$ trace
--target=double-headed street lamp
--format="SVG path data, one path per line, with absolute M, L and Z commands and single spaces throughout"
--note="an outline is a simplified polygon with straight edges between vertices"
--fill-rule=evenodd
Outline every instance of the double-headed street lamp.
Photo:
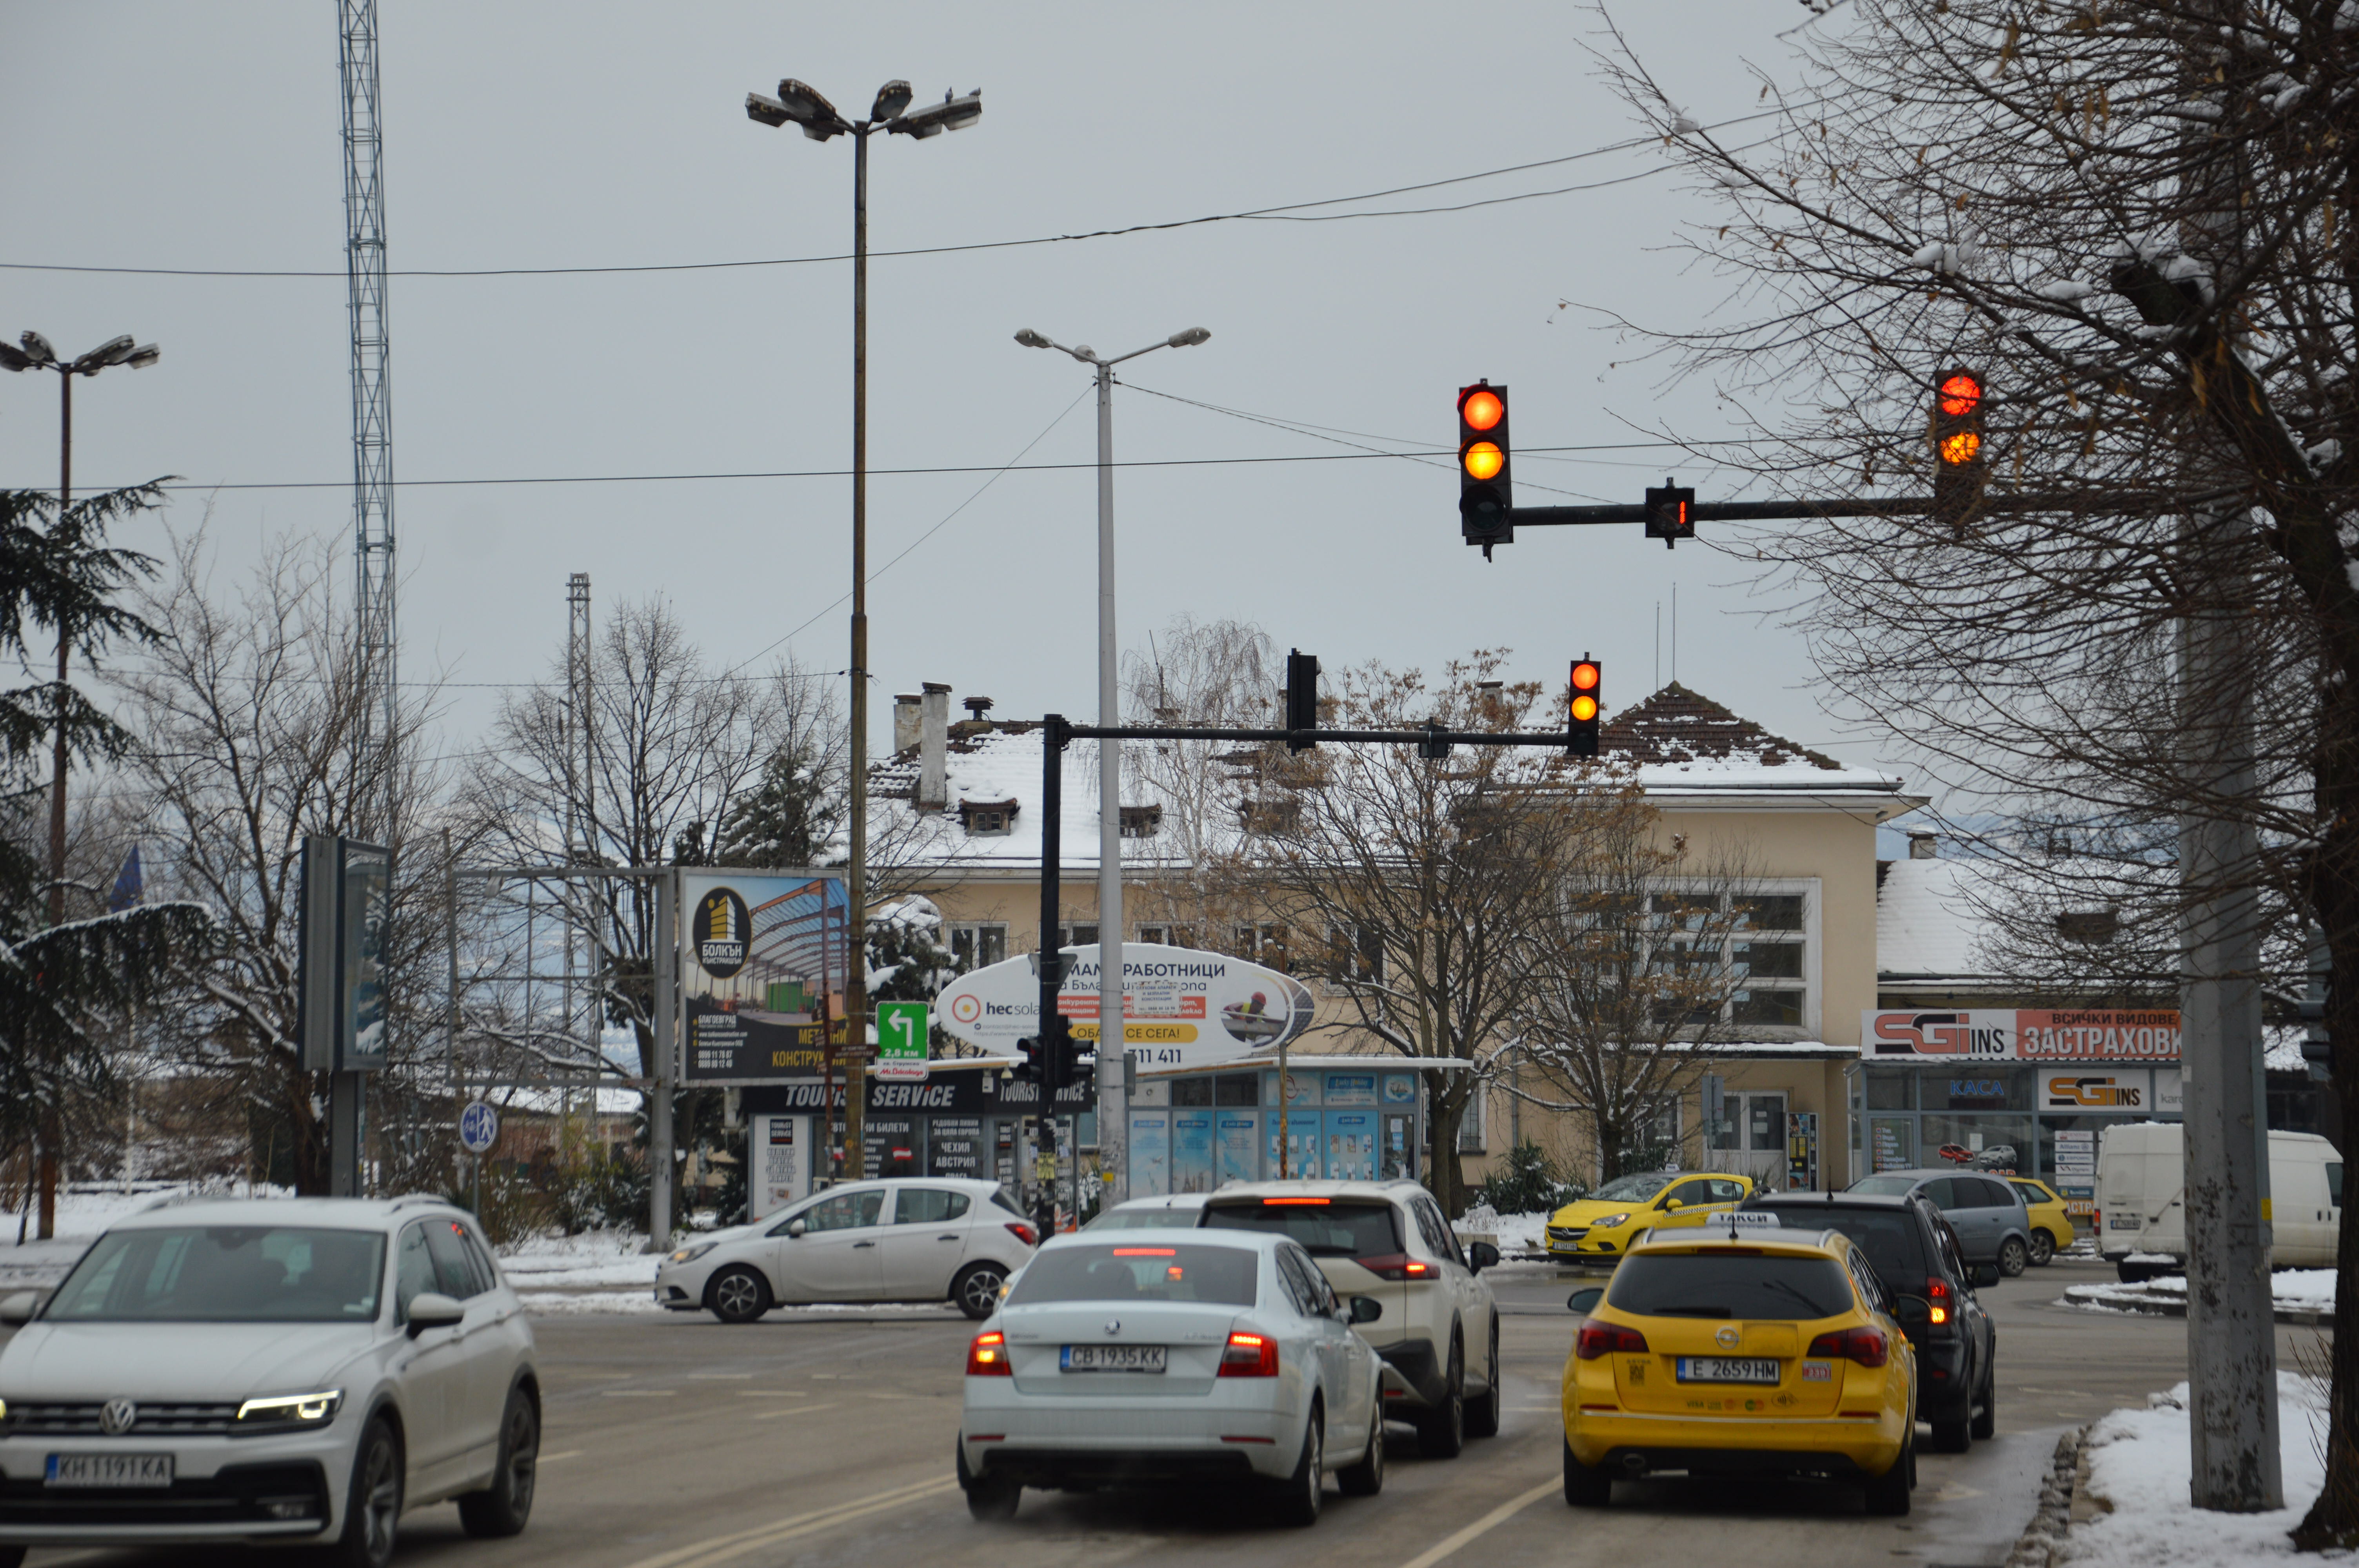
M 1103 1147 L 1122 1149 L 1127 1113 L 1121 1068 L 1126 1038 L 1124 1022 L 1119 742 L 1100 739 L 1099 996 L 1098 1081 L 1101 1102 L 1099 1134 Z M 1209 341 L 1210 331 L 1200 327 L 1180 331 L 1161 341 L 1121 356 L 1103 359 L 1086 345 L 1068 348 L 1027 327 L 1015 336 L 1026 347 L 1056 349 L 1095 369 L 1097 395 L 1099 725 L 1119 726 L 1113 507 L 1112 367 L 1158 349 L 1193 346 Z M 1127 1198 L 1127 1159 L 1125 1152 L 1110 1162 L 1112 1204 Z M 1053 932 L 1042 933 L 1042 951 L 1052 951 Z M 1059 868 L 1043 867 L 1044 876 L 1056 876 Z
M 907 81 L 891 81 L 878 92 L 867 119 L 849 122 L 817 91 L 793 78 L 780 81 L 777 98 L 749 92 L 745 103 L 748 118 L 775 128 L 796 124 L 808 138 L 821 142 L 849 133 L 854 141 L 853 586 L 851 625 L 851 727 L 848 911 L 852 959 L 846 991 L 846 1032 L 855 1059 L 846 1099 L 845 1173 L 855 1179 L 864 1174 L 862 1047 L 866 1044 L 867 999 L 864 981 L 867 692 L 868 683 L 864 533 L 866 339 L 866 182 L 868 138 L 878 130 L 924 139 L 973 124 L 981 115 L 980 90 L 908 113 L 913 92 Z
M 0 343 L 0 367 L 9 371 L 50 370 L 60 375 L 60 476 L 59 491 L 59 520 L 61 526 L 71 501 L 72 383 L 76 374 L 90 378 L 116 364 L 137 370 L 156 363 L 161 355 L 157 344 L 138 345 L 131 335 L 119 336 L 70 361 L 59 359 L 48 339 L 28 330 L 20 335 L 20 348 Z M 58 700 L 50 806 L 49 918 L 54 925 L 65 918 L 66 796 L 69 746 L 64 719 L 71 628 L 61 622 L 58 629 L 57 669 Z M 45 1240 L 53 1235 L 58 1144 L 61 1130 L 53 1110 L 44 1114 L 40 1131 L 39 1237 Z

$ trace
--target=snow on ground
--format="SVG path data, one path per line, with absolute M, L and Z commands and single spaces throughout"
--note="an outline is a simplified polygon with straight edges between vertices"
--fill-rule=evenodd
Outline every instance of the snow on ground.
M 2136 1284 L 2112 1283 L 2074 1286 L 2066 1289 L 2064 1304 L 2089 1309 L 2167 1311 L 2184 1308 L 2189 1286 L 2183 1275 L 2170 1275 Z M 2332 1312 L 2337 1299 L 2334 1270 L 2286 1270 L 2272 1274 L 2273 1301 L 2277 1311 Z
M 2288 1536 L 2320 1491 L 2324 1478 L 2321 1454 L 2327 1415 L 2325 1388 L 2317 1379 L 2279 1372 L 2280 1444 L 2286 1509 L 2258 1514 L 2225 1514 L 2195 1509 L 2190 1503 L 2190 1423 L 2187 1384 L 2150 1399 L 2149 1409 L 2118 1409 L 2094 1425 L 2088 1441 L 2089 1493 L 2107 1512 L 2071 1526 L 2065 1562 L 2094 1568 L 2169 1568 L 2176 1564 L 2234 1568 L 2292 1563 L 2296 1554 Z
M 1544 1249 L 1544 1231 L 1549 1214 L 1544 1211 L 1500 1215 L 1485 1205 L 1476 1205 L 1453 1227 L 1462 1236 L 1491 1236 L 1503 1254 L 1511 1258 L 1521 1252 L 1540 1253 Z
M 599 1230 L 575 1236 L 546 1235 L 526 1238 L 500 1250 L 500 1266 L 518 1292 L 564 1288 L 637 1286 L 651 1290 L 658 1260 L 644 1251 L 648 1239 L 645 1231 Z

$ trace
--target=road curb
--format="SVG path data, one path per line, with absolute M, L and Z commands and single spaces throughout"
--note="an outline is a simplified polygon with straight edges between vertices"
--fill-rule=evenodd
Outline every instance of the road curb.
M 2127 1301 L 2073 1298 L 2068 1290 L 2064 1304 L 2080 1309 L 2095 1308 L 2116 1312 L 2170 1318 L 2184 1318 L 2188 1313 L 2184 1301 L 2171 1301 L 2159 1299 Z M 2273 1316 L 2278 1325 L 2316 1326 L 2332 1320 L 2332 1309 L 2276 1308 Z
M 2070 1530 L 2080 1475 L 2082 1444 L 2090 1428 L 2084 1427 L 2065 1433 L 2059 1439 L 2047 1476 L 2042 1480 L 2039 1501 L 2033 1516 L 2005 1560 L 2005 1568 L 2057 1568 L 2068 1557 Z

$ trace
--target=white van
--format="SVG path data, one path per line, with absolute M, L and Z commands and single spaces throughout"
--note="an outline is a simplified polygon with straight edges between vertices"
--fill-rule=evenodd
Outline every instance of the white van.
M 2183 1129 L 2180 1124 L 2144 1122 L 2117 1127 L 2102 1132 L 2098 1167 L 2098 1206 L 2102 1218 L 2100 1250 L 2126 1282 L 2184 1271 L 2187 1250 L 2184 1213 Z M 2271 1130 L 2269 1172 L 2275 1266 L 2286 1268 L 2330 1268 L 2335 1265 L 2343 1177 L 2343 1162 L 2327 1139 L 2312 1134 Z

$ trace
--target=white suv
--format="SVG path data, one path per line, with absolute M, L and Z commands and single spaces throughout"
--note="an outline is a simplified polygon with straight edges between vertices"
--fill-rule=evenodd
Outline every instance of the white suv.
M 1382 1304 L 1382 1316 L 1359 1329 L 1382 1358 L 1386 1417 L 1417 1425 L 1421 1451 L 1431 1457 L 1455 1457 L 1467 1436 L 1495 1436 L 1500 1415 L 1497 1313 L 1493 1292 L 1477 1274 L 1500 1260 L 1495 1249 L 1483 1242 L 1463 1252 L 1430 1194 L 1414 1180 L 1387 1181 L 1293 1181 L 1230 1184 L 1206 1201 L 1201 1226 L 1281 1233 L 1310 1252 L 1339 1297 L 1371 1296 Z
M 208 1200 L 151 1209 L 118 1222 L 92 1245 L 45 1304 L 27 1292 L 0 1302 L 0 1321 L 22 1325 L 0 1351 L 0 1568 L 16 1568 L 29 1546 L 142 1546 L 311 1541 L 347 1568 L 385 1568 L 403 1509 L 456 1498 L 469 1535 L 510 1536 L 524 1529 L 533 1500 L 541 1411 L 531 1329 L 468 1215 L 436 1198 Z
M 951 1302 L 977 1321 L 995 1310 L 1003 1283 L 1028 1260 L 1038 1238 L 1034 1225 L 994 1182 L 959 1178 L 906 1178 L 840 1184 L 752 1225 L 715 1232 L 675 1249 L 658 1268 L 654 1299 L 672 1311 L 709 1310 L 726 1324 L 752 1323 L 777 1304 L 835 1302 Z

